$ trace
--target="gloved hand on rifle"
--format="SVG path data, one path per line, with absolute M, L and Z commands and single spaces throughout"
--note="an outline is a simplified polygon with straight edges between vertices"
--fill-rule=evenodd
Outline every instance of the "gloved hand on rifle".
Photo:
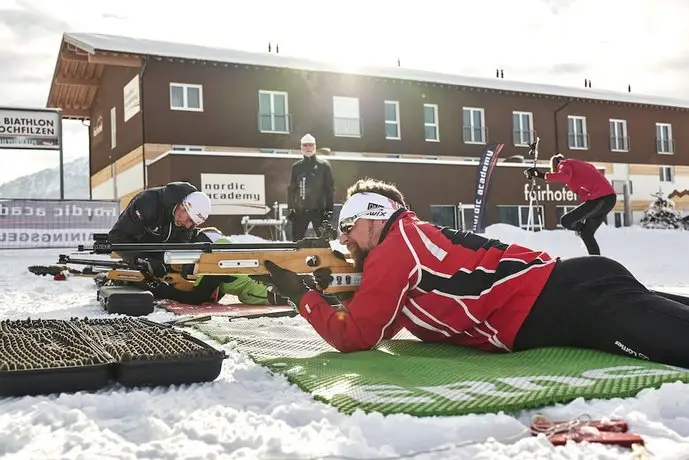
M 324 210 L 322 214 L 322 220 L 325 221 L 330 221 L 333 215 L 333 211 L 331 210 Z
M 146 288 L 153 294 L 155 299 L 166 299 L 170 297 L 170 292 L 174 290 L 169 284 L 155 280 L 151 280 L 146 283 Z
M 162 260 L 153 256 L 145 256 L 143 257 L 138 257 L 137 262 L 151 275 L 157 278 L 161 278 L 167 274 L 167 269 L 165 265 Z
M 264 265 L 271 275 L 271 279 L 279 294 L 287 299 L 292 307 L 297 311 L 301 299 L 305 294 L 312 290 L 297 273 L 288 270 L 281 267 L 269 260 L 265 260 Z
M 531 167 L 524 171 L 524 173 L 528 180 L 530 180 L 536 177 L 542 179 L 546 178 L 545 177 L 545 173 L 535 167 Z

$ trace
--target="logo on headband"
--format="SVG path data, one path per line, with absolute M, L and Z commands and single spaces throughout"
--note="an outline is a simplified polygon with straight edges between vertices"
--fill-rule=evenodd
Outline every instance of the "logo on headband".
M 379 204 L 370 202 L 368 205 L 367 210 L 369 210 L 379 208 L 383 208 L 383 206 Z

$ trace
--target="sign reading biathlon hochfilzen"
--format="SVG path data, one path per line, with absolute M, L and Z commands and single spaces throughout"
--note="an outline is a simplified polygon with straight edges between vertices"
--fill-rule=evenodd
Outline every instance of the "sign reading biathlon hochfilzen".
M 11 149 L 37 149 L 56 150 L 60 149 L 60 113 L 52 111 L 37 111 L 1 108 L 0 113 L 0 148 Z
M 492 174 L 496 165 L 500 151 L 504 148 L 504 144 L 492 144 L 487 145 L 480 159 L 477 172 L 476 187 L 473 215 L 473 222 L 472 231 L 476 233 L 482 233 L 485 228 L 483 219 L 488 200 Z

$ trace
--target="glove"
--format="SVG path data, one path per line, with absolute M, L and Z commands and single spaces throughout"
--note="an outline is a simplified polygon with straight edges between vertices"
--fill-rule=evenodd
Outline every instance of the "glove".
M 288 212 L 287 216 L 287 220 L 291 222 L 294 222 L 296 214 L 296 211 L 293 209 L 289 209 Z
M 137 262 L 144 267 L 144 268 L 148 273 L 157 278 L 161 278 L 167 274 L 167 269 L 164 263 L 160 259 L 153 257 L 150 256 L 146 257 L 141 257 L 137 259 Z
M 331 210 L 324 210 L 322 214 L 322 220 L 326 221 L 330 221 L 333 215 L 333 211 Z
M 331 269 L 326 267 L 322 267 L 317 269 L 312 273 L 315 281 L 316 288 L 320 290 L 326 290 L 334 280 Z
M 298 309 L 300 301 L 303 295 L 310 291 L 300 276 L 294 272 L 281 268 L 270 260 L 266 260 L 264 264 L 266 268 L 270 273 L 272 282 L 280 295 L 288 299 L 290 304 L 293 308 Z
M 153 294 L 155 299 L 165 299 L 169 298 L 169 293 L 173 288 L 167 283 L 154 280 L 146 282 L 146 288 Z
M 535 177 L 539 177 L 537 178 L 544 179 L 546 174 L 535 167 L 531 167 L 524 171 L 524 173 L 529 180 L 533 179 Z

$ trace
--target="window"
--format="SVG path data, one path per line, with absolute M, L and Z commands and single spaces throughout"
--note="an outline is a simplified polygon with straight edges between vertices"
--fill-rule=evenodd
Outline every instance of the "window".
M 401 139 L 399 115 L 399 101 L 384 101 L 385 111 L 385 117 L 386 139 L 390 139 L 397 140 Z
M 675 171 L 674 170 L 674 166 L 661 166 L 659 169 L 659 176 L 660 182 L 674 182 Z
M 610 147 L 611 151 L 625 152 L 629 151 L 629 139 L 627 135 L 627 125 L 626 120 L 609 119 L 610 127 Z
M 269 149 L 261 148 L 263 149 L 259 149 L 260 153 L 277 154 L 290 154 L 291 152 L 290 150 L 286 149 Z
M 116 146 L 117 128 L 116 111 L 116 107 L 112 107 L 110 113 L 110 119 L 111 141 L 111 149 L 114 149 Z
M 259 90 L 259 131 L 265 133 L 283 133 L 288 134 L 290 131 L 290 117 L 288 109 L 288 96 L 287 92 L 267 91 Z
M 571 211 L 577 207 L 578 206 L 576 206 L 557 205 L 559 206 L 556 206 L 556 210 L 557 228 L 564 228 L 560 223 L 560 221 L 563 215 Z
M 534 142 L 534 133 L 532 129 L 533 125 L 533 114 L 530 112 L 521 112 L 515 111 L 513 114 L 513 141 L 515 146 L 528 146 Z
M 198 85 L 175 83 L 170 83 L 170 106 L 171 110 L 203 111 L 203 97 L 202 86 Z
M 586 128 L 586 118 L 579 116 L 568 116 L 568 144 L 570 149 L 588 149 L 588 136 Z
M 333 96 L 334 135 L 341 137 L 361 137 L 361 126 L 359 110 L 359 102 L 358 98 L 348 97 L 341 97 Z
M 456 207 L 453 205 L 430 205 L 431 223 L 444 227 L 457 228 L 457 219 Z
M 177 145 L 173 145 L 172 148 L 173 151 L 192 152 L 202 152 L 204 151 L 204 147 L 200 146 L 195 146 Z
M 543 206 L 534 207 L 531 225 L 529 225 L 529 206 L 504 206 L 498 205 L 498 222 L 516 226 L 523 229 L 539 231 L 542 230 L 545 223 L 544 216 L 544 210 Z
M 486 139 L 484 123 L 484 109 L 480 108 L 471 108 L 465 107 L 463 110 L 463 138 L 465 143 L 478 143 L 482 144 L 486 143 Z
M 431 142 L 439 142 L 439 134 L 438 111 L 438 106 L 435 104 L 424 104 L 424 122 L 425 140 Z
M 670 154 L 674 153 L 674 140 L 672 137 L 672 128 L 671 124 L 663 123 L 656 123 L 656 136 L 657 152 L 660 153 Z

